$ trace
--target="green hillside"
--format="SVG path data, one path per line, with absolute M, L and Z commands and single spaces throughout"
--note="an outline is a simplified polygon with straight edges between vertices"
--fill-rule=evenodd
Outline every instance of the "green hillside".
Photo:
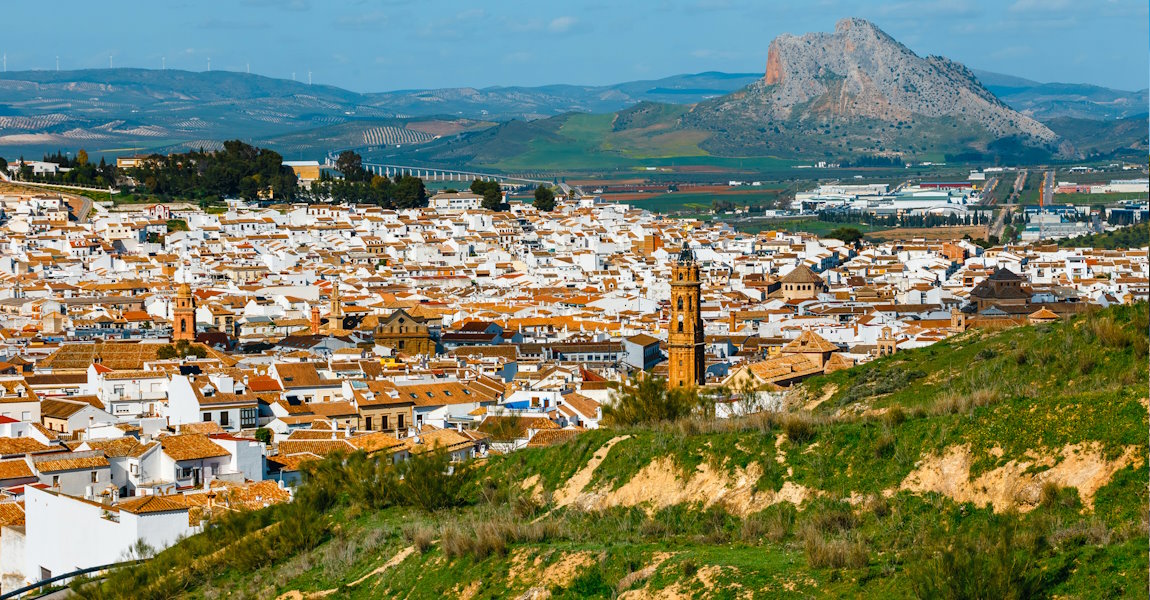
M 318 592 L 340 598 L 495 598 L 523 596 L 563 598 L 662 597 L 772 598 L 777 597 L 1069 598 L 1144 597 L 1148 585 L 1147 400 L 1148 310 L 1144 304 L 1106 309 L 1065 322 L 997 331 L 969 331 L 927 348 L 910 350 L 859 367 L 809 380 L 790 401 L 795 411 L 727 421 L 699 417 L 634 429 L 590 431 L 563 445 L 496 457 L 444 479 L 432 461 L 415 461 L 398 481 L 393 470 L 360 456 L 316 464 L 293 504 L 230 517 L 135 568 L 79 590 L 85 598 L 304 598 Z M 447 507 L 424 511 L 429 498 L 448 499 Z

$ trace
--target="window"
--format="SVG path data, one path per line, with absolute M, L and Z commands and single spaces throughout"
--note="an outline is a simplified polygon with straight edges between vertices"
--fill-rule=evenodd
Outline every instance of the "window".
M 203 422 L 207 422 L 211 421 L 211 414 L 210 412 L 207 412 L 203 413 L 202 418 Z
M 53 475 L 52 478 L 52 487 L 59 487 L 60 483 L 60 476 L 58 475 Z
M 139 473 L 139 465 L 135 463 L 132 463 L 129 470 L 130 474 L 134 475 L 138 475 Z
M 93 483 L 98 483 L 99 478 L 98 477 L 98 471 L 91 471 L 90 478 L 90 482 Z
M 241 427 L 248 428 L 258 426 L 258 409 L 254 408 L 246 408 L 240 410 Z
M 397 429 L 401 430 L 405 429 L 405 415 L 399 414 L 397 417 Z
M 224 427 L 228 426 L 229 422 L 229 415 L 228 411 L 221 411 L 220 416 L 220 425 Z
M 31 419 L 31 415 L 30 411 L 22 411 L 21 414 L 21 420 L 24 421 L 30 421 Z
M 370 431 L 371 429 L 372 431 L 372 424 L 373 424 L 371 416 L 367 416 L 366 418 L 365 416 L 365 429 Z
M 389 417 L 386 415 L 382 415 L 381 418 L 381 424 L 382 428 L 384 431 L 389 430 Z
M 113 394 L 118 397 L 124 397 L 124 385 L 117 385 L 113 387 Z

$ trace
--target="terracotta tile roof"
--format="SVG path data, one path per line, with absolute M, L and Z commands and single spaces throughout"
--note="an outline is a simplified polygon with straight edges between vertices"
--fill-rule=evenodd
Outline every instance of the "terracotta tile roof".
M 826 352 L 834 352 L 840 349 L 815 332 L 807 330 L 802 332 L 798 338 L 784 346 L 782 350 L 785 353 Z
M 145 514 L 184 511 L 188 511 L 188 503 L 183 495 L 146 495 L 123 500 L 116 504 L 116 508 L 134 514 Z
M 29 437 L 13 438 L 8 438 L 0 437 L 0 455 L 13 455 L 37 452 L 43 452 L 51 449 L 51 447 Z
M 120 438 L 99 440 L 91 440 L 83 442 L 89 449 L 102 451 L 106 457 L 115 458 L 133 456 L 143 444 L 136 438 L 132 436 L 125 436 Z
M 526 446 L 530 448 L 547 447 L 563 443 L 573 439 L 581 431 L 574 429 L 557 429 L 555 430 L 545 430 L 537 432 L 532 438 Z
M 64 452 L 38 455 L 30 457 L 33 466 L 41 473 L 49 473 L 98 468 L 110 466 L 102 451 L 86 451 L 84 452 Z
M 42 417 L 61 419 L 66 419 L 90 405 L 86 402 L 79 402 L 70 400 L 56 399 L 46 399 L 41 402 L 41 413 Z
M 216 421 L 208 421 L 206 422 L 200 422 L 183 424 L 179 425 L 177 431 L 181 434 L 202 434 L 206 435 L 210 434 L 223 433 L 222 427 Z
M 0 504 L 0 526 L 21 526 L 25 525 L 25 512 L 23 502 L 5 502 Z
M 164 453 L 176 461 L 203 459 L 230 455 L 230 453 L 222 447 L 212 442 L 205 434 L 181 434 L 179 435 L 165 436 L 158 439 Z
M 35 478 L 36 476 L 28 465 L 26 460 L 22 458 L 15 458 L 17 459 L 0 460 L 0 480 L 4 480 L 26 478 Z

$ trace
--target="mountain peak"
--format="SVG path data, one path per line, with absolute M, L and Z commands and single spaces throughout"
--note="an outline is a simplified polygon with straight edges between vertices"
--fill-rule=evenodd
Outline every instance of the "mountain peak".
M 846 18 L 837 22 L 833 33 L 816 32 L 798 36 L 786 34 L 778 36 L 770 44 L 763 80 L 748 91 L 763 97 L 762 107 L 771 120 L 788 120 L 794 118 L 876 119 L 882 121 L 906 122 L 916 116 L 954 119 L 983 125 L 996 137 L 1019 136 L 1043 144 L 1053 143 L 1057 136 L 1043 125 L 1008 108 L 980 84 L 972 72 L 963 65 L 942 57 L 921 57 L 867 20 L 859 18 Z

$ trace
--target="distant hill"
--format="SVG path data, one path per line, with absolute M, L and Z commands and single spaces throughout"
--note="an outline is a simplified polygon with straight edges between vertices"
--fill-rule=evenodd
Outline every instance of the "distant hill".
M 393 139 L 416 143 L 503 120 L 540 118 L 571 112 L 610 112 L 641 101 L 695 102 L 736 90 L 758 76 L 751 74 L 704 73 L 604 86 L 559 85 L 538 87 L 457 88 L 360 94 L 339 88 L 233 72 L 130 69 L 101 69 L 73 71 L 26 71 L 0 74 L 0 155 L 37 154 L 58 149 L 106 149 L 111 154 L 210 147 L 225 139 L 237 138 L 273 147 L 285 153 L 304 153 L 311 157 L 347 147 L 369 147 Z M 395 136 L 372 133 L 382 126 L 433 132 L 431 137 L 393 132 Z M 435 126 L 417 124 L 430 120 Z
M 1013 76 L 983 71 L 973 70 L 974 75 L 996 96 L 1016 110 L 1047 124 L 1051 119 L 1064 117 L 1103 120 L 1121 119 L 1146 113 L 1150 104 L 1150 89 L 1135 91 L 1126 91 L 1085 84 L 1057 83 L 1041 83 Z

